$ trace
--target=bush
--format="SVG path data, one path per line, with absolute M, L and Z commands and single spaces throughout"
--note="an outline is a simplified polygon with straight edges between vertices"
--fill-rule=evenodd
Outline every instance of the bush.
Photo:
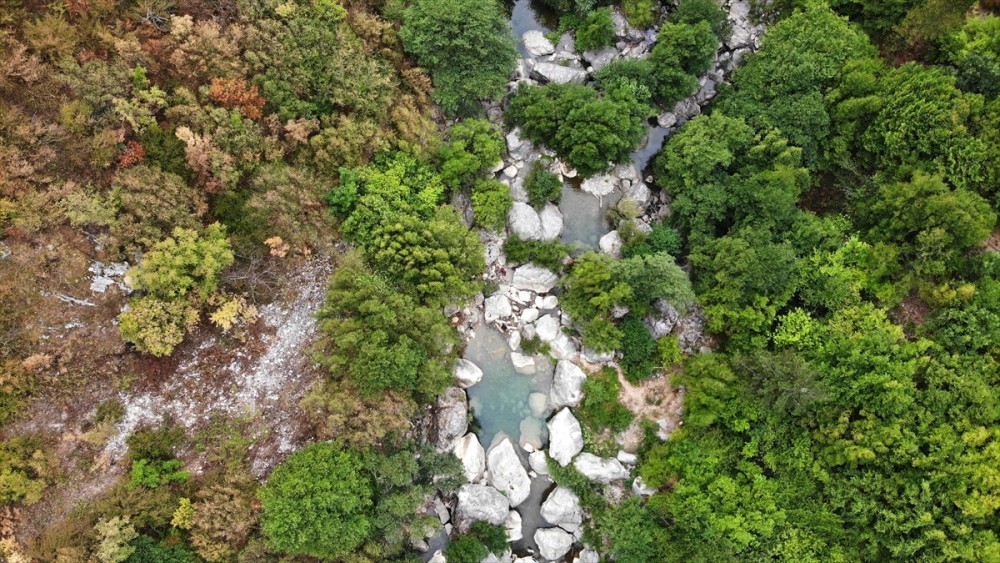
M 157 428 L 144 428 L 136 431 L 127 438 L 126 442 L 129 447 L 130 456 L 133 460 L 144 459 L 156 461 L 172 460 L 175 456 L 175 446 L 184 439 L 184 429 L 178 426 L 168 425 Z
M 657 344 L 641 319 L 630 317 L 621 323 L 622 337 L 622 359 L 621 364 L 626 377 L 631 382 L 638 383 L 652 375 L 658 366 L 659 354 Z
M 451 190 L 470 185 L 482 174 L 499 161 L 506 147 L 504 139 L 499 129 L 486 120 L 478 119 L 466 119 L 454 125 L 450 131 L 450 141 L 440 149 L 439 155 L 442 180 Z
M 583 383 L 584 398 L 578 413 L 582 422 L 589 427 L 598 431 L 608 428 L 616 433 L 625 429 L 631 422 L 633 417 L 630 411 L 619 402 L 619 395 L 621 386 L 617 378 L 617 372 L 612 368 L 607 368 L 591 376 Z
M 623 257 L 628 258 L 666 252 L 672 256 L 681 256 L 682 240 L 680 233 L 674 228 L 662 223 L 658 223 L 653 225 L 650 233 L 633 238 L 623 249 Z
M 133 462 L 130 472 L 129 487 L 143 486 L 152 489 L 171 483 L 184 483 L 190 478 L 190 473 L 181 469 L 184 463 L 175 459 L 164 461 L 153 461 L 146 459 L 138 459 Z
M 703 21 L 709 24 L 714 35 L 722 41 L 728 33 L 727 13 L 722 9 L 717 0 L 681 0 L 676 10 L 669 18 L 671 22 L 693 25 Z
M 158 357 L 169 356 L 177 345 L 181 343 L 187 330 L 198 322 L 199 315 L 198 310 L 185 301 L 166 301 L 150 296 L 130 300 L 128 309 L 119 316 L 119 329 L 123 339 L 134 344 L 137 350 Z
M 593 88 L 572 84 L 551 84 L 543 87 L 529 86 L 520 88 L 511 101 L 506 116 L 508 123 L 520 125 L 527 137 L 552 148 L 585 177 L 607 170 L 609 162 L 618 163 L 627 161 L 646 132 L 644 120 L 649 114 L 649 107 L 637 99 L 635 90 L 619 86 L 600 96 Z
M 693 93 L 698 83 L 698 77 L 710 67 L 718 45 L 718 39 L 712 30 L 711 24 L 704 20 L 695 24 L 677 23 L 665 23 L 658 35 L 658 40 L 651 53 L 650 60 L 654 67 L 657 88 L 654 93 L 661 103 L 667 106 L 671 106 L 685 97 Z
M 492 525 L 484 521 L 476 521 L 471 524 L 469 532 L 452 539 L 444 551 L 449 562 L 460 563 L 479 563 L 491 553 L 502 553 L 507 547 L 508 536 L 504 526 Z
M 156 244 L 128 274 L 134 289 L 147 292 L 159 299 L 169 300 L 183 297 L 191 291 L 196 291 L 205 299 L 218 288 L 220 272 L 234 261 L 225 230 L 220 224 L 216 223 L 209 226 L 200 234 L 193 230 L 176 228 L 172 236 Z
M 614 44 L 614 33 L 611 12 L 610 8 L 602 8 L 593 11 L 584 18 L 575 32 L 575 44 L 578 52 L 590 51 Z
M 468 115 L 481 112 L 480 99 L 496 99 L 504 93 L 508 78 L 516 65 L 517 53 L 506 17 L 500 4 L 494 0 L 469 1 L 465 0 L 416 0 L 405 12 L 403 26 L 398 33 L 405 47 L 421 66 L 429 70 L 434 84 L 433 98 L 448 115 Z
M 627 19 L 631 25 L 639 29 L 645 29 L 650 27 L 656 22 L 656 11 L 658 8 L 658 3 L 653 0 L 622 0 L 621 7 Z
M 657 84 L 655 68 L 652 61 L 648 58 L 642 59 L 622 59 L 614 61 L 604 66 L 593 75 L 600 87 L 606 91 L 626 82 L 630 81 L 643 86 L 651 93 L 657 92 Z
M 275 469 L 259 493 L 263 509 L 262 527 L 264 532 L 274 547 L 295 554 L 308 555 L 323 559 L 338 559 L 349 555 L 367 539 L 371 525 L 370 513 L 373 494 L 370 481 L 358 468 L 363 467 L 363 461 L 356 453 L 343 450 L 335 443 L 321 443 L 309 446 L 293 454 L 282 464 Z
M 562 182 L 557 175 L 549 171 L 548 167 L 540 161 L 536 161 L 524 182 L 524 187 L 528 195 L 530 204 L 537 209 L 543 207 L 546 203 L 551 202 L 558 204 L 561 198 Z
M 50 460 L 42 451 L 40 442 L 36 438 L 20 436 L 0 443 L 0 506 L 20 502 L 27 504 L 33 504 L 42 498 L 42 492 L 47 485 L 46 478 L 48 477 Z
M 563 268 L 563 262 L 572 250 L 572 246 L 558 241 L 536 241 L 520 239 L 516 234 L 511 234 L 505 242 L 504 247 L 504 252 L 510 264 L 517 265 L 532 262 L 538 265 L 546 267 L 554 272 L 560 272 Z
M 502 232 L 506 226 L 508 213 L 512 206 L 513 202 L 508 185 L 496 180 L 489 179 L 477 181 L 472 194 L 473 213 L 476 223 L 482 227 L 498 232 Z

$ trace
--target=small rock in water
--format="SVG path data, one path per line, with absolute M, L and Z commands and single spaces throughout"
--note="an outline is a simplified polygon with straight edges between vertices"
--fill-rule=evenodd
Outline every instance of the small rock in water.
M 483 376 L 483 372 L 477 365 L 470 361 L 465 359 L 458 359 L 454 369 L 454 375 L 457 385 L 464 389 L 473 386 L 480 382 Z
M 510 356 L 515 372 L 524 375 L 533 375 L 536 373 L 537 369 L 535 361 L 533 357 L 516 352 L 511 352 Z
M 526 49 L 529 53 L 535 56 L 542 56 L 552 54 L 555 50 L 555 46 L 545 36 L 541 31 L 535 30 L 531 30 L 523 34 L 522 38 Z
M 508 534 L 508 540 L 512 542 L 520 541 L 523 537 L 522 526 L 522 519 L 519 513 L 515 510 L 511 510 L 504 524 Z
M 621 258 L 623 242 L 619 233 L 617 230 L 612 230 L 600 238 L 599 243 L 600 250 L 616 258 Z
M 534 534 L 534 538 L 539 550 L 540 555 L 548 560 L 558 560 L 565 556 L 569 551 L 574 541 L 573 536 L 559 527 L 538 529 Z
M 519 444 L 522 448 L 528 450 L 527 446 L 531 446 L 532 450 L 529 451 L 540 450 L 542 447 L 542 421 L 534 417 L 529 417 L 522 420 L 519 426 L 520 433 Z
M 535 416 L 540 418 L 544 416 L 548 406 L 548 398 L 546 394 L 538 392 L 534 392 L 529 395 L 528 401 L 531 413 Z

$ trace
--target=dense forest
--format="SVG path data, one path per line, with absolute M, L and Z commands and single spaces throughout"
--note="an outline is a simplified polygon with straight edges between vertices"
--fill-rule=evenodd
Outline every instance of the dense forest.
M 1000 560 L 1000 1 L 986 0 L 277 0 L 0 0 L 0 560 L 111 563 L 306 561 L 521 562 Z

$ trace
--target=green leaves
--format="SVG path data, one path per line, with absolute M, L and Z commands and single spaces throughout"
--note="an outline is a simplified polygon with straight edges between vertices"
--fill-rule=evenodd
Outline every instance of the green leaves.
M 274 470 L 265 486 L 260 489 L 259 496 L 263 506 L 262 528 L 274 546 L 287 552 L 327 559 L 341 558 L 351 553 L 367 539 L 371 527 L 370 510 L 373 503 L 373 492 L 371 483 L 365 475 L 357 470 L 362 464 L 362 459 L 355 453 L 342 450 L 334 443 L 323 443 L 310 446 L 294 454 Z
M 414 56 L 418 63 L 429 70 L 435 87 L 432 97 L 447 114 L 454 116 L 481 113 L 480 100 L 497 98 L 502 95 L 517 58 L 508 23 L 498 2 L 491 0 L 417 0 L 406 11 L 399 35 L 407 51 Z
M 543 87 L 529 86 L 520 88 L 511 101 L 506 117 L 509 123 L 520 125 L 526 137 L 549 146 L 562 156 L 585 177 L 607 170 L 609 162 L 618 163 L 626 161 L 645 134 L 644 118 L 649 115 L 649 108 L 639 101 L 626 88 L 616 87 L 603 97 L 590 87 L 573 84 L 551 84 Z

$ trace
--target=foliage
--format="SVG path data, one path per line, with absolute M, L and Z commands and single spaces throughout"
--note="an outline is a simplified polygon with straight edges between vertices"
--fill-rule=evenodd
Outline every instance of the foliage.
M 143 258 L 142 262 L 128 273 L 134 288 L 164 300 L 178 299 L 193 291 L 205 297 L 211 294 L 218 288 L 220 271 L 231 264 L 234 259 L 223 227 L 216 223 L 209 226 L 201 233 L 191 230 L 178 228 L 174 230 L 172 238 L 167 238 L 155 245 Z
M 664 253 L 674 256 L 679 256 L 682 249 L 682 239 L 680 234 L 676 229 L 661 222 L 652 225 L 651 230 L 648 234 L 642 234 L 632 238 L 622 249 L 624 258 L 630 258 L 636 256 L 642 256 L 659 253 Z
M 109 520 L 99 522 L 95 527 L 99 540 L 95 555 L 98 561 L 102 563 L 121 563 L 129 559 L 135 550 L 131 543 L 138 535 L 134 527 L 127 518 L 116 517 Z
M 184 544 L 168 544 L 164 542 L 160 542 L 147 535 L 140 535 L 131 543 L 135 549 L 126 561 L 130 563 L 196 563 L 198 559 L 194 552 Z
M 652 0 L 622 0 L 621 7 L 627 19 L 632 26 L 641 29 L 645 29 L 650 27 L 655 23 L 656 17 L 657 3 Z
M 450 141 L 442 146 L 438 155 L 440 161 L 441 179 L 451 190 L 470 185 L 479 177 L 499 161 L 506 147 L 503 136 L 497 127 L 483 119 L 465 119 L 455 124 L 450 130 Z
M 444 552 L 449 561 L 454 561 L 458 563 L 478 563 L 490 553 L 503 552 L 507 545 L 507 530 L 502 526 L 492 525 L 484 521 L 477 521 L 472 523 L 468 533 L 459 535 L 450 541 Z
M 601 8 L 592 11 L 584 17 L 575 30 L 575 46 L 581 52 L 594 50 L 614 44 L 614 34 L 611 10 L 607 8 Z
M 710 24 L 713 34 L 722 41 L 728 34 L 727 14 L 720 6 L 717 0 L 681 0 L 678 4 L 676 10 L 670 15 L 670 22 L 681 23 L 692 25 L 704 21 Z
M 540 161 L 536 161 L 524 181 L 524 188 L 528 195 L 529 202 L 534 208 L 539 209 L 549 202 L 558 204 L 561 198 L 562 182 L 558 176 L 550 171 L 547 166 Z
M 133 462 L 130 472 L 129 487 L 143 486 L 152 489 L 171 483 L 180 482 L 186 482 L 190 477 L 190 473 L 181 469 L 184 463 L 179 460 L 153 461 L 146 459 L 137 459 Z
M 112 193 L 115 207 L 118 211 L 117 218 L 111 225 L 111 233 L 128 252 L 152 247 L 176 228 L 193 229 L 200 225 L 199 217 L 204 213 L 205 205 L 202 195 L 187 185 L 181 177 L 152 166 L 141 164 L 117 172 L 111 184 L 116 188 Z
M 652 64 L 655 83 L 654 95 L 662 105 L 670 107 L 696 90 L 699 76 L 708 70 L 718 45 L 718 39 L 713 32 L 711 24 L 705 20 L 694 24 L 680 23 L 664 23 L 658 35 L 659 39 L 652 51 L 650 58 Z
M 263 508 L 262 528 L 274 547 L 293 553 L 329 559 L 344 557 L 360 546 L 368 536 L 372 525 L 370 513 L 374 491 L 367 477 L 356 470 L 363 462 L 358 454 L 343 450 L 333 443 L 320 443 L 308 447 L 292 455 L 273 471 L 267 482 L 258 492 Z
M 423 398 L 433 397 L 445 387 L 451 376 L 450 367 L 453 363 L 457 338 L 440 309 L 422 306 L 406 293 L 401 293 L 365 266 L 358 255 L 348 255 L 343 258 L 331 281 L 326 301 L 318 313 L 321 335 L 321 360 L 337 378 L 349 378 L 364 395 L 370 397 L 391 389 L 414 393 Z
M 42 497 L 42 492 L 47 486 L 51 471 L 51 459 L 42 452 L 40 442 L 35 437 L 19 436 L 0 443 L 0 505 L 22 502 L 29 505 L 38 502 Z
M 258 510 L 255 506 L 254 492 L 258 484 L 251 476 L 241 471 L 226 473 L 218 482 L 203 488 L 198 492 L 196 502 L 191 505 L 194 511 L 190 526 L 191 542 L 200 557 L 210 562 L 231 560 L 244 545 L 257 524 Z
M 957 86 L 964 91 L 983 94 L 987 99 L 993 99 L 1000 95 L 1000 17 L 989 15 L 983 17 L 976 17 L 967 19 L 961 29 L 957 31 L 944 41 L 945 55 L 949 62 L 957 68 Z
M 435 89 L 432 97 L 448 115 L 468 115 L 479 112 L 479 100 L 497 98 L 503 93 L 509 75 L 513 70 L 517 56 L 501 6 L 493 0 L 470 2 L 459 0 L 416 0 L 405 12 L 403 25 L 399 34 L 407 51 L 432 75 Z
M 605 369 L 587 378 L 583 385 L 584 398 L 577 413 L 583 423 L 592 429 L 602 429 L 607 428 L 616 433 L 625 429 L 632 421 L 632 414 L 619 401 L 620 384 L 617 378 L 617 372 L 612 369 Z
M 511 264 L 523 264 L 531 262 L 555 272 L 562 271 L 564 261 L 570 253 L 572 249 L 571 245 L 565 244 L 558 241 L 537 241 L 520 239 L 516 234 L 511 234 L 504 243 L 504 253 Z
M 513 200 L 508 186 L 500 181 L 489 179 L 478 181 L 474 186 L 472 194 L 473 213 L 476 223 L 482 227 L 498 232 L 502 232 L 506 226 L 508 213 L 513 205 Z
M 129 308 L 119 315 L 120 331 L 123 339 L 134 344 L 137 350 L 159 357 L 168 356 L 183 341 L 186 331 L 197 323 L 199 316 L 198 310 L 185 301 L 165 301 L 152 296 L 146 296 L 130 300 Z
M 621 325 L 622 336 L 621 345 L 622 354 L 621 365 L 627 379 L 633 383 L 637 383 L 651 376 L 658 366 L 659 354 L 657 344 L 641 319 L 630 316 L 623 321 Z
M 563 157 L 585 177 L 604 171 L 608 166 L 608 162 L 621 163 L 628 159 L 645 134 L 643 121 L 650 111 L 636 96 L 635 90 L 618 86 L 602 96 L 592 89 L 585 86 L 572 84 L 551 84 L 543 87 L 531 86 L 519 88 L 505 115 L 508 123 L 520 125 L 528 138 L 547 145 Z

